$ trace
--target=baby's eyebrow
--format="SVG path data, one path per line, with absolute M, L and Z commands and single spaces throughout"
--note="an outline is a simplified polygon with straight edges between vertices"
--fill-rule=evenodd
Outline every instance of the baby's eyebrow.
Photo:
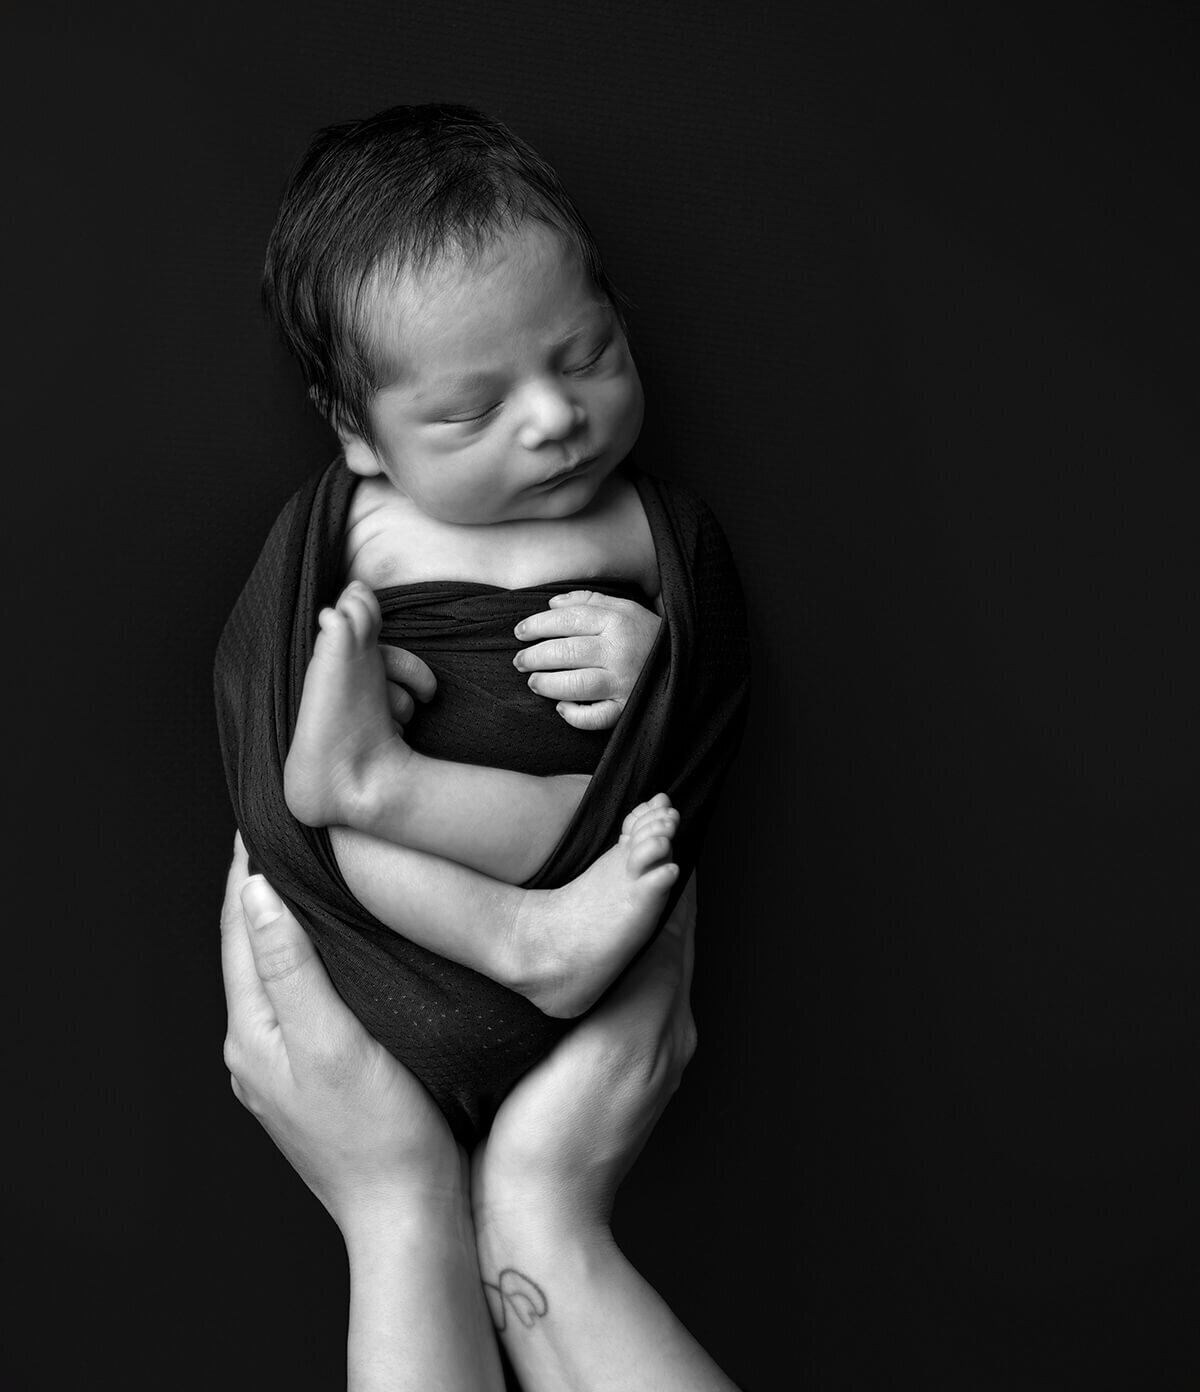
M 415 394 L 418 400 L 442 399 L 466 395 L 486 390 L 500 382 L 500 374 L 493 372 L 473 372 L 454 376 L 443 377 L 420 387 Z
M 414 394 L 418 401 L 450 399 L 487 391 L 499 385 L 503 379 L 503 373 L 498 371 L 476 371 L 456 375 L 450 374 L 418 386 Z M 610 306 L 598 303 L 595 307 L 597 314 L 589 323 L 581 325 L 563 336 L 555 345 L 558 350 L 566 348 L 579 339 L 608 328 L 613 318 Z

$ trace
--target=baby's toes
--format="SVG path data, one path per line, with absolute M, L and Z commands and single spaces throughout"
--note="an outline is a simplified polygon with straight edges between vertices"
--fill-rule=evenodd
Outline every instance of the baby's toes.
M 673 837 L 677 828 L 677 819 L 673 819 L 660 813 L 651 813 L 640 821 L 629 839 L 632 844 L 636 845 L 647 839 L 663 837 L 669 842 Z
M 648 808 L 649 803 L 640 803 L 626 816 L 622 824 L 621 833 L 621 838 L 624 839 L 632 834 L 640 818 Z
M 348 656 L 353 645 L 353 632 L 347 617 L 339 608 L 325 608 L 319 613 L 318 622 L 320 633 L 318 641 L 329 655 L 343 660 Z
M 643 837 L 631 844 L 628 855 L 628 868 L 631 875 L 639 878 L 669 861 L 672 844 L 671 840 L 667 835 L 656 834 Z
M 635 835 L 646 826 L 659 823 L 665 820 L 677 823 L 678 815 L 664 795 L 660 795 L 664 801 L 660 803 L 654 800 L 635 809 L 630 834 Z
M 381 618 L 378 602 L 373 592 L 361 582 L 352 582 L 343 592 L 338 601 L 338 609 L 350 624 L 354 640 L 362 648 L 373 646 L 377 639 Z

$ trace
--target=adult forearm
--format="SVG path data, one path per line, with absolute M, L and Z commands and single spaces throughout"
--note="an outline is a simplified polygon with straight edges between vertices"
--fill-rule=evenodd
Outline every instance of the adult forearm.
M 625 1258 L 606 1230 L 520 1230 L 520 1225 L 505 1233 L 492 1224 L 483 1246 L 481 1268 L 492 1316 L 525 1392 L 736 1392 L 735 1387 L 662 1300 Z
M 476 1392 L 501 1392 L 503 1384 L 495 1338 L 480 1283 L 473 1229 L 468 1214 L 425 1209 L 367 1223 L 346 1235 L 351 1281 L 347 1367 L 349 1392 Z

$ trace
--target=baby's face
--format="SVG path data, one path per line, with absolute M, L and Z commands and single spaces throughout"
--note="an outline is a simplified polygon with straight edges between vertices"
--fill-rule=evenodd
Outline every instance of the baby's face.
M 615 314 L 598 297 L 585 272 L 551 229 L 531 222 L 497 240 L 479 259 L 447 258 L 419 276 L 408 274 L 378 292 L 372 307 L 377 342 L 387 361 L 397 364 L 397 379 L 376 394 L 370 408 L 377 443 L 373 449 L 356 437 L 344 440 L 348 465 L 360 474 L 382 474 L 426 515 L 448 522 L 474 524 L 567 517 L 587 506 L 603 482 L 628 454 L 640 430 L 644 405 L 640 380 Z

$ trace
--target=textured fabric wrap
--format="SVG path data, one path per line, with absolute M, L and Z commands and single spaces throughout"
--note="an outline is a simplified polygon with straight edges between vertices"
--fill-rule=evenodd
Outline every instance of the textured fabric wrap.
M 548 1018 L 522 997 L 461 965 L 439 957 L 383 926 L 354 899 L 339 872 L 327 830 L 303 827 L 287 811 L 282 773 L 322 607 L 334 603 L 342 585 L 344 537 L 355 477 L 337 460 L 309 480 L 284 506 L 225 628 L 218 648 L 215 677 L 219 732 L 229 791 L 253 867 L 265 875 L 309 931 L 338 990 L 369 1031 L 420 1078 L 465 1143 L 483 1133 L 505 1093 L 558 1039 L 571 1022 Z M 385 642 L 400 643 L 425 657 L 440 678 L 436 702 L 446 718 L 422 711 L 408 732 L 415 746 L 435 755 L 541 773 L 595 771 L 591 783 L 564 837 L 528 887 L 549 888 L 572 879 L 615 842 L 624 815 L 640 801 L 664 789 L 682 813 L 675 858 L 690 873 L 724 773 L 740 739 L 749 685 L 746 627 L 740 589 L 726 543 L 710 511 L 686 489 L 631 470 L 656 547 L 665 622 L 615 730 L 579 742 L 545 698 L 531 698 L 511 667 L 513 622 L 545 608 L 549 595 L 573 588 L 614 589 L 593 578 L 515 592 L 447 583 L 380 591 Z M 516 704 L 498 697 L 494 681 L 504 680 Z M 530 721 L 530 739 L 518 737 L 521 716 Z

